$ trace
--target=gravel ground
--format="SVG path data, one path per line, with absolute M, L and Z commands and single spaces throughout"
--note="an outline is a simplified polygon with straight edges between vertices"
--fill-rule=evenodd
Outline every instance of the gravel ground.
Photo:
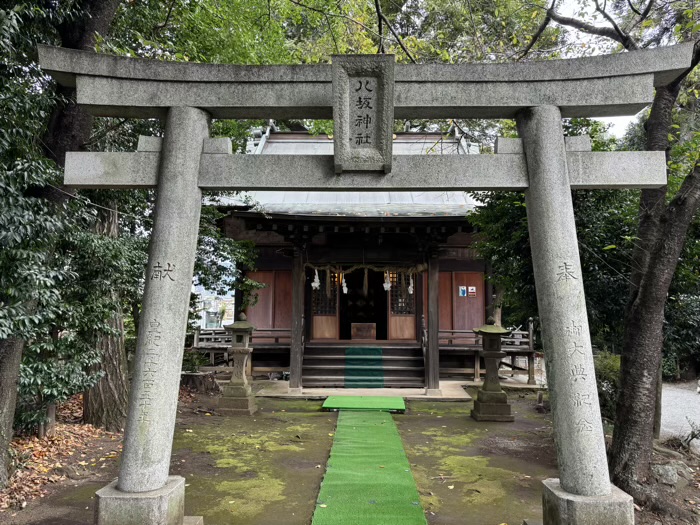
M 691 429 L 687 418 L 700 425 L 700 396 L 697 392 L 698 385 L 696 381 L 690 382 L 678 383 L 666 383 L 663 385 L 662 402 L 662 428 L 661 432 L 662 438 L 688 434 Z M 700 444 L 696 441 L 694 444 L 696 450 L 700 451 Z

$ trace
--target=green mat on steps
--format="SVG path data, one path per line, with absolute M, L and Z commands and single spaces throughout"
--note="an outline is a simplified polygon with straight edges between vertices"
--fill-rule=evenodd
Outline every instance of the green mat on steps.
M 345 388 L 384 388 L 383 352 L 381 347 L 348 347 L 345 352 L 346 358 L 345 362 L 344 381 Z
M 417 489 L 395 424 L 390 413 L 379 411 L 361 411 L 343 410 L 339 414 L 333 445 L 313 516 L 312 525 L 427 525 Z
M 329 396 L 322 405 L 322 408 L 328 410 L 340 410 L 344 409 L 357 410 L 392 411 L 405 411 L 405 403 L 402 397 L 347 396 Z

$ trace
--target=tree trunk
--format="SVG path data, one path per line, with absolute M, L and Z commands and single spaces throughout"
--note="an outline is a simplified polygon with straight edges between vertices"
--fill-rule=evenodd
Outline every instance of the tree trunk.
M 0 487 L 7 481 L 8 471 L 7 453 L 13 432 L 13 423 L 17 394 L 17 387 L 24 341 L 17 338 L 11 337 L 7 339 L 0 339 Z M 80 150 L 89 137 L 92 125 L 92 118 L 80 108 L 72 104 L 68 107 L 56 107 L 52 115 L 48 130 L 43 140 L 46 155 L 57 162 L 60 167 L 64 165 L 66 151 Z M 95 32 L 105 34 L 111 24 L 121 0 L 84 0 L 81 4 L 84 15 L 58 28 L 64 46 L 76 49 L 91 49 L 95 43 Z M 41 197 L 57 202 L 62 202 L 66 199 L 65 195 L 46 186 L 40 190 Z M 74 101 L 74 90 L 60 92 L 67 97 Z M 37 306 L 27 308 L 28 316 Z
M 621 365 L 621 388 L 617 408 L 617 417 L 611 452 L 610 466 L 613 483 L 644 502 L 644 491 L 639 488 L 649 478 L 653 443 L 654 408 L 657 401 L 658 370 L 661 364 L 665 302 L 689 226 L 700 205 L 700 169 L 696 168 L 685 180 L 681 188 L 669 205 L 665 205 L 667 188 L 641 191 L 639 241 L 634 256 L 631 291 L 626 314 Z M 673 107 L 678 93 L 677 85 L 658 88 L 647 125 L 647 150 L 667 151 Z
M 498 326 L 502 326 L 503 298 L 505 294 L 505 288 L 500 284 L 495 286 L 495 292 L 493 302 L 493 307 L 492 316 Z
M 111 321 L 111 327 L 120 334 L 99 337 L 97 344 L 102 356 L 100 365 L 95 368 L 95 372 L 101 371 L 105 374 L 94 386 L 84 392 L 83 401 L 83 418 L 85 423 L 104 428 L 109 431 L 116 432 L 123 429 L 127 412 L 128 394 L 127 364 L 124 343 L 122 314 L 118 311 Z M 114 299 L 118 303 L 118 298 L 115 294 Z
M 9 446 L 13 436 L 13 422 L 17 395 L 19 371 L 22 353 L 24 346 L 24 341 L 18 338 L 0 339 L 0 489 L 6 485 L 10 474 L 9 470 L 10 466 Z
M 102 357 L 100 365 L 95 368 L 95 372 L 101 371 L 103 375 L 95 385 L 84 392 L 83 401 L 83 418 L 84 422 L 116 432 L 123 429 L 127 413 L 129 385 L 124 335 L 123 315 L 120 307 L 114 314 L 110 324 L 116 335 L 101 335 L 96 342 L 97 347 Z M 96 226 L 96 233 L 114 238 L 118 237 L 118 215 L 116 211 L 106 211 L 101 213 Z M 120 299 L 117 293 L 112 293 L 112 302 L 116 305 L 120 305 Z M 115 208 L 112 203 L 109 208 Z

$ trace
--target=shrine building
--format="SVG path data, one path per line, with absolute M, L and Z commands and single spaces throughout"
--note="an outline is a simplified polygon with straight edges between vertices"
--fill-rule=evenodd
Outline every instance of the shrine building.
M 305 387 L 335 386 L 425 387 L 429 348 L 426 322 L 431 301 L 439 302 L 440 346 L 438 364 L 442 376 L 452 373 L 478 373 L 480 365 L 477 361 L 479 346 L 471 329 L 483 325 L 492 294 L 485 278 L 488 266 L 473 250 L 474 230 L 466 218 L 478 203 L 465 192 L 304 192 L 258 191 L 230 204 L 224 224 L 225 235 L 234 239 L 254 241 L 258 252 L 257 267 L 246 275 L 266 286 L 257 292 L 257 303 L 245 309 L 249 320 L 255 327 L 253 361 L 253 372 L 288 370 L 294 314 L 298 311 L 303 334 L 301 378 L 291 376 L 291 383 L 298 381 Z M 454 133 L 407 132 L 395 135 L 393 146 L 394 155 L 479 155 L 479 146 Z M 332 155 L 334 141 L 326 135 L 313 136 L 306 132 L 273 132 L 269 130 L 255 141 L 250 153 L 264 155 Z M 303 285 L 294 291 L 295 270 L 300 272 Z M 429 272 L 433 272 L 437 294 L 430 294 Z M 359 365 L 352 367 L 348 351 Z

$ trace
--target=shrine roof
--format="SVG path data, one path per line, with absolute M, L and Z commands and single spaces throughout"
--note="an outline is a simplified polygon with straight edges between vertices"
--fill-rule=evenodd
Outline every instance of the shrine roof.
M 394 192 L 252 191 L 235 198 L 224 199 L 223 204 L 235 208 L 271 215 L 280 215 L 332 217 L 464 217 L 479 204 L 467 193 L 454 191 Z M 327 135 L 312 135 L 306 132 L 268 133 L 249 143 L 248 154 L 277 155 L 333 155 L 333 139 Z M 396 134 L 393 144 L 393 154 L 398 155 L 473 155 L 479 153 L 479 145 L 451 134 L 447 135 L 437 132 L 408 132 Z

